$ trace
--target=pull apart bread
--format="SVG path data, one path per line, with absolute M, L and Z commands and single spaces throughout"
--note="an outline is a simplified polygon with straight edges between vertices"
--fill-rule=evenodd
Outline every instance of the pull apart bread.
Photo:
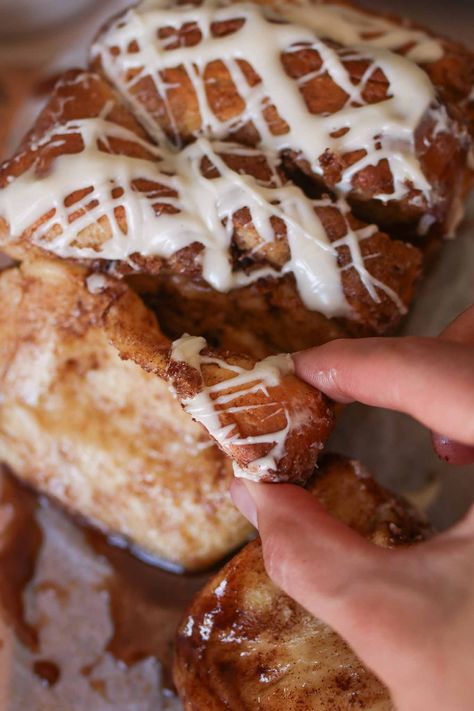
M 240 475 L 273 480 L 307 481 L 333 425 L 333 411 L 322 395 L 293 376 L 289 356 L 278 356 L 256 363 L 246 356 L 233 356 L 209 350 L 201 338 L 184 338 L 172 344 L 160 331 L 155 318 L 125 283 L 56 261 L 36 259 L 4 271 L 0 277 L 0 458 L 23 479 L 60 502 L 68 509 L 113 533 L 117 533 L 148 554 L 190 570 L 206 567 L 246 540 L 251 529 L 233 506 L 228 491 L 232 476 L 232 459 Z M 125 359 L 121 359 L 110 341 L 118 345 Z
M 114 20 L 99 34 L 91 54 L 91 69 L 68 71 L 58 82 L 48 103 L 15 155 L 0 166 L 0 249 L 21 264 L 2 275 L 0 320 L 1 456 L 19 475 L 110 530 L 119 532 L 149 551 L 192 569 L 212 561 L 241 541 L 248 529 L 231 507 L 226 491 L 233 463 L 236 474 L 258 480 L 306 482 L 333 424 L 332 408 L 321 395 L 295 379 L 287 352 L 346 335 L 357 336 L 393 332 L 411 302 L 422 267 L 423 247 L 453 230 L 471 174 L 469 167 L 473 58 L 470 53 L 419 28 L 335 3 L 240 3 L 212 1 L 181 3 L 147 0 Z
M 295 377 L 289 352 L 345 335 L 383 334 L 395 330 L 412 299 L 427 248 L 455 230 L 472 176 L 469 165 L 473 128 L 473 54 L 418 27 L 336 3 L 145 0 L 111 22 L 99 35 L 92 50 L 90 69 L 66 72 L 15 156 L 0 166 L 0 249 L 19 263 L 0 274 L 0 459 L 23 479 L 75 513 L 174 568 L 197 570 L 211 565 L 247 540 L 252 530 L 232 505 L 228 490 L 233 474 L 260 481 L 304 483 L 337 516 L 382 546 L 414 541 L 426 532 L 414 514 L 360 474 L 356 464 L 328 458 L 315 476 L 318 457 L 334 426 L 334 408 L 323 395 Z M 387 693 L 335 634 L 276 589 L 265 574 L 259 541 L 247 546 L 197 597 L 178 634 L 175 678 L 187 710 L 216 709 L 265 709 L 392 709 Z
M 324 623 L 313 617 L 272 583 L 265 571 L 260 539 L 249 544 L 220 571 L 195 598 L 178 631 L 175 650 L 174 680 L 186 711 L 249 711 L 256 708 L 256 698 L 260 711 L 344 711 L 355 708 L 367 711 L 395 711 L 388 692 L 361 663 L 344 641 Z M 429 533 L 427 526 L 410 506 L 383 489 L 355 462 L 327 454 L 321 461 L 320 468 L 308 488 L 332 514 L 376 544 L 387 547 L 411 544 L 424 539 Z
M 282 156 L 290 171 L 304 173 L 314 191 L 330 190 L 348 200 L 366 220 L 405 237 L 439 237 L 453 232 L 460 215 L 460 201 L 471 176 L 465 160 L 471 144 L 474 55 L 465 49 L 399 19 L 390 20 L 347 4 L 270 0 L 248 3 L 208 0 L 181 2 L 148 0 L 114 20 L 97 39 L 92 52 L 94 65 L 124 95 L 152 137 L 161 143 L 165 138 L 180 147 L 199 138 L 232 140 Z
M 15 157 L 0 168 L 0 247 L 15 259 L 41 255 L 82 262 L 95 270 L 153 280 L 151 288 L 142 287 L 174 337 L 188 331 L 195 335 L 205 334 L 223 347 L 238 348 L 228 333 L 232 326 L 258 339 L 260 326 L 266 329 L 254 354 L 263 355 L 298 349 L 348 333 L 360 335 L 393 331 L 410 303 L 421 268 L 420 251 L 380 232 L 376 226 L 358 221 L 343 198 L 328 197 L 310 198 L 288 178 L 277 156 L 242 144 L 217 142 L 201 138 L 178 153 L 152 142 L 116 92 L 95 73 L 71 71 L 59 82 L 50 101 Z M 284 320 L 294 323 L 285 340 Z M 219 322 L 227 324 L 223 335 Z

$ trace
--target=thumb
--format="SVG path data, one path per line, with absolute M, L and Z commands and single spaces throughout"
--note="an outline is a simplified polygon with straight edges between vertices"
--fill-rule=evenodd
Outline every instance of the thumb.
M 378 548 L 329 514 L 312 494 L 297 486 L 285 484 L 261 484 L 235 479 L 231 491 L 234 502 L 241 512 L 257 527 L 261 536 L 265 566 L 268 574 L 277 585 L 314 615 L 321 617 L 343 635 L 348 631 L 341 626 L 340 601 L 346 597 L 347 589 L 359 580 L 364 580 L 380 566 L 384 550 Z
M 257 525 L 261 535 L 264 561 L 267 572 L 274 583 L 314 615 L 325 622 L 347 642 L 367 668 L 371 669 L 388 688 L 399 709 L 453 708 L 424 702 L 427 697 L 426 684 L 415 683 L 422 675 L 417 671 L 427 668 L 432 649 L 441 646 L 433 643 L 438 629 L 433 621 L 440 618 L 438 595 L 442 585 L 434 584 L 435 594 L 430 596 L 425 577 L 432 577 L 429 566 L 407 549 L 389 550 L 378 547 L 329 514 L 311 493 L 293 485 L 279 484 L 257 484 L 237 479 L 232 485 L 231 491 L 234 502 L 244 515 Z M 402 696 L 417 696 L 415 703 L 402 701 Z

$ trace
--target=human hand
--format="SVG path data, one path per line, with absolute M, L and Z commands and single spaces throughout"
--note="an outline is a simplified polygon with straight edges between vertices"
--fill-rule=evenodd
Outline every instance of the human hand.
M 474 507 L 460 524 L 429 541 L 411 548 L 389 550 L 379 549 L 327 514 L 315 498 L 300 488 L 289 485 L 257 484 L 235 480 L 232 491 L 235 504 L 259 528 L 267 571 L 276 584 L 314 614 L 330 624 L 350 644 L 363 662 L 386 684 L 399 711 L 469 711 L 474 705 Z M 445 433 L 433 437 L 435 448 L 442 457 L 454 463 L 474 462 L 474 306 L 450 325 L 437 339 L 404 338 L 338 341 L 295 355 L 296 373 L 340 402 L 356 401 L 409 413 L 433 431 Z

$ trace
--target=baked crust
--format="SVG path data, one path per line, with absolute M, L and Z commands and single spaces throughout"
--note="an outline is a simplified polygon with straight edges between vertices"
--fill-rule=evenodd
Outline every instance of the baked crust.
M 119 534 L 150 555 L 190 570 L 206 568 L 243 542 L 251 529 L 231 503 L 228 488 L 233 477 L 230 456 L 244 469 L 271 451 L 274 432 L 284 427 L 281 408 L 293 418 L 283 439 L 281 455 L 261 473 L 263 478 L 306 480 L 334 423 L 333 411 L 323 396 L 288 373 L 267 394 L 240 393 L 237 414 L 221 413 L 240 440 L 255 436 L 240 447 L 218 440 L 225 453 L 213 445 L 204 427 L 191 421 L 169 389 L 171 382 L 183 402 L 204 385 L 230 377 L 226 361 L 250 368 L 255 362 L 245 357 L 217 353 L 223 365 L 204 369 L 205 383 L 199 383 L 200 374 L 185 364 L 171 361 L 171 343 L 161 332 L 155 318 L 125 283 L 56 261 L 34 260 L 3 272 L 0 278 L 2 309 L 0 316 L 0 458 L 21 478 L 81 516 L 112 533 Z M 262 403 L 270 419 L 255 421 L 255 405 Z M 258 435 L 267 435 L 268 446 L 261 444 Z
M 437 90 L 437 97 L 447 106 L 451 118 L 443 127 L 427 113 L 421 120 L 414 133 L 415 154 L 435 196 L 431 204 L 413 184 L 402 199 L 380 201 L 379 196 L 394 192 L 393 174 L 386 159 L 359 169 L 350 181 L 349 200 L 365 221 L 374 222 L 391 234 L 420 241 L 419 219 L 429 220 L 430 227 L 423 234 L 433 239 L 451 233 L 459 206 L 472 177 L 466 162 L 471 143 L 465 129 L 472 131 L 473 106 L 469 98 L 474 82 L 474 55 L 460 45 L 437 37 L 443 48 L 444 55 L 435 61 L 421 63 Z M 198 69 L 202 88 L 196 89 L 196 77 L 183 64 L 166 62 L 166 67 L 154 73 L 134 64 L 129 68 L 126 56 L 139 53 L 141 38 L 132 34 L 126 49 L 113 43 L 116 23 L 112 21 L 99 37 L 93 51 L 93 67 L 126 92 L 129 99 L 143 113 L 149 126 L 153 124 L 178 146 L 185 145 L 201 135 L 209 136 L 210 129 L 200 111 L 200 91 L 204 92 L 209 110 L 223 125 L 219 136 L 253 147 L 265 142 L 255 122 L 246 118 L 246 102 L 224 60 L 212 60 Z M 321 71 L 323 61 L 320 52 L 302 42 L 302 47 L 291 46 L 281 53 L 281 71 L 298 83 L 309 114 L 316 116 L 327 116 L 335 113 L 345 106 L 349 96 L 328 72 Z M 345 152 L 336 152 L 329 148 L 319 156 L 310 156 L 319 161 L 321 170 L 315 173 L 307 159 L 290 146 L 282 152 L 288 164 L 308 176 L 317 190 L 336 189 L 346 170 L 367 153 L 362 145 Z M 390 83 L 380 66 L 370 73 L 370 61 L 358 46 L 348 48 L 326 39 L 323 32 L 320 38 L 337 54 L 353 85 L 365 82 L 362 98 L 366 105 L 375 105 L 386 99 L 390 91 Z M 195 21 L 158 26 L 157 35 L 165 48 L 164 55 L 182 47 L 199 49 L 205 32 L 195 23 Z M 282 136 L 293 129 L 278 112 L 272 96 L 272 87 L 266 87 L 262 113 L 271 136 Z M 258 87 L 263 82 L 255 67 L 254 58 L 239 51 L 236 61 L 245 82 L 251 87 Z M 235 18 L 213 21 L 210 26 L 211 38 L 218 40 L 239 31 L 243 22 L 237 9 Z M 256 5 L 262 5 L 285 17 L 285 5 L 266 0 L 257 0 Z M 416 27 L 403 19 L 394 17 L 395 26 Z M 394 51 L 407 56 L 412 45 L 404 44 Z M 347 5 L 363 13 L 355 4 L 327 2 L 327 5 Z M 311 5 L 322 4 L 315 1 L 304 6 L 307 13 L 311 14 Z M 118 24 L 128 22 L 126 13 Z M 207 4 L 203 0 L 192 5 Z M 436 36 L 427 30 L 427 36 Z M 364 13 L 377 17 L 377 13 Z
M 316 4 L 338 5 L 354 8 L 368 16 L 385 17 L 401 26 L 420 30 L 428 36 L 433 38 L 443 46 L 443 55 L 431 61 L 418 62 L 420 66 L 426 71 L 452 115 L 461 123 L 465 123 L 468 127 L 470 133 L 474 136 L 474 102 L 471 97 L 474 84 L 474 53 L 461 43 L 433 32 L 429 27 L 414 22 L 406 17 L 401 17 L 395 13 L 377 12 L 359 6 L 349 0 L 311 0 Z M 396 51 L 405 56 L 412 47 L 406 44 L 400 46 Z
M 145 370 L 167 381 L 185 409 L 206 428 L 210 435 L 238 468 L 240 475 L 259 480 L 304 482 L 311 475 L 319 454 L 332 431 L 335 423 L 333 405 L 322 394 L 293 375 L 289 357 L 284 358 L 283 369 L 267 379 L 268 369 L 274 370 L 274 362 L 259 361 L 247 355 L 210 348 L 203 337 L 189 338 L 198 345 L 193 357 L 183 360 L 176 354 L 178 341 L 164 347 L 161 332 L 151 322 L 144 328 L 144 321 L 152 315 L 131 290 L 126 290 L 107 310 L 104 321 L 108 336 L 122 358 L 133 360 Z M 270 464 L 260 462 L 273 453 L 278 442 L 280 452 Z M 204 396 L 196 408 L 191 405 Z
M 138 551 L 184 569 L 195 570 L 209 567 L 247 539 L 252 530 L 232 505 L 228 490 L 232 477 L 231 463 L 211 441 L 203 428 L 186 415 L 172 396 L 165 381 L 147 372 L 131 361 L 125 363 L 110 344 L 101 319 L 111 303 L 123 293 L 125 286 L 116 283 L 101 294 L 90 294 L 85 284 L 87 271 L 55 262 L 36 260 L 2 273 L 0 277 L 0 385 L 2 396 L 0 407 L 0 458 L 21 478 L 71 511 L 109 533 L 118 534 Z M 144 312 L 137 326 L 146 330 L 155 319 Z M 162 345 L 170 344 L 161 336 Z
M 185 616 L 177 634 L 175 653 L 174 679 L 186 711 L 245 711 L 255 708 L 255 699 L 259 699 L 259 708 L 263 711 L 305 709 L 309 711 L 346 711 L 355 707 L 369 711 L 392 711 L 394 707 L 385 688 L 361 663 L 346 643 L 327 626 L 312 616 L 272 584 L 264 569 L 260 539 L 245 547 L 215 576 L 197 596 Z M 408 504 L 381 488 L 358 463 L 329 454 L 322 459 L 319 471 L 308 488 L 332 514 L 378 545 L 389 547 L 414 543 L 427 535 L 428 527 Z
M 223 310 L 228 314 L 227 324 L 259 318 L 263 307 L 268 313 L 268 338 L 279 332 L 275 320 L 305 324 L 294 336 L 267 347 L 267 352 L 297 349 L 299 342 L 309 346 L 329 339 L 332 332 L 358 335 L 379 334 L 394 330 L 412 299 L 421 271 L 421 256 L 416 248 L 390 238 L 376 229 L 367 226 L 339 204 L 327 197 L 310 202 L 329 244 L 334 244 L 343 292 L 349 315 L 335 323 L 303 303 L 293 274 L 284 275 L 283 270 L 289 258 L 287 227 L 279 216 L 272 217 L 273 241 L 263 238 L 253 222 L 248 209 L 239 209 L 232 215 L 233 231 L 230 253 L 233 272 L 252 282 L 247 286 L 234 288 L 224 293 L 211 288 L 202 278 L 202 245 L 196 241 L 166 258 L 129 251 L 128 257 L 111 261 L 101 257 L 102 246 L 113 237 L 113 220 L 119 233 L 114 239 L 134 242 L 135 236 L 129 229 L 127 196 L 120 197 L 121 183 L 109 186 L 116 194 L 113 211 L 100 208 L 93 189 L 100 186 L 100 176 L 91 175 L 91 186 L 70 191 L 64 198 L 66 224 L 56 217 L 62 210 L 58 195 L 52 194 L 41 217 L 30 222 L 21 234 L 12 235 L 9 224 L 0 215 L 0 245 L 12 258 L 19 259 L 34 256 L 75 254 L 76 260 L 96 269 L 122 275 L 135 272 L 158 275 L 157 283 L 176 292 L 177 311 L 200 309 L 199 302 L 213 306 L 208 313 L 216 315 Z M 156 217 L 156 230 L 164 229 L 159 218 L 177 210 L 165 169 L 159 170 L 160 153 L 117 94 L 96 74 L 74 70 L 65 74 L 57 85 L 50 101 L 15 157 L 0 168 L 0 188 L 4 188 L 32 171 L 33 179 L 41 182 L 65 156 L 69 156 L 71 172 L 84 151 L 84 141 L 76 122 L 107 116 L 107 126 L 101 128 L 98 144 L 105 158 L 111 154 L 128 160 L 139 159 L 158 176 L 156 180 L 142 179 L 133 182 L 142 200 L 149 200 Z M 261 152 L 218 143 L 216 156 L 229 170 L 273 187 L 292 185 L 282 167 Z M 199 167 L 205 177 L 218 180 L 220 173 L 207 157 L 203 157 Z M 358 246 L 362 267 L 355 267 L 357 260 L 346 239 L 349 233 L 360 240 Z M 74 230 L 75 222 L 80 226 L 63 254 L 65 231 Z M 273 275 L 252 278 L 253 273 L 262 269 L 273 269 Z M 181 332 L 195 332 L 194 318 L 189 318 Z M 216 340 L 216 329 L 203 324 L 203 333 Z M 167 317 L 166 296 L 162 304 L 165 321 L 173 321 L 174 313 Z M 112 136 L 113 125 L 127 131 L 125 135 Z M 254 313 L 240 309 L 241 304 L 255 304 Z M 189 302 L 189 293 L 194 290 L 195 304 Z M 78 164 L 81 186 L 84 181 Z M 372 285 L 370 292 L 364 274 Z M 301 201 L 309 200 L 301 193 Z M 27 211 L 27 203 L 19 209 Z M 222 341 L 224 347 L 233 344 Z

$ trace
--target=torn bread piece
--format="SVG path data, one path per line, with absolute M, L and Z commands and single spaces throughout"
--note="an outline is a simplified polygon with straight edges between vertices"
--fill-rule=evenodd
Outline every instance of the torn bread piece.
M 260 711 L 336 711 L 346 711 L 356 708 L 366 711 L 395 711 L 387 689 L 365 668 L 350 648 L 331 628 L 311 615 L 273 584 L 265 571 L 260 540 L 256 540 L 241 551 L 217 574 L 195 598 L 183 620 L 176 637 L 174 673 L 175 683 L 186 711 L 239 711 L 253 708 L 258 697 Z M 326 455 L 321 460 L 320 467 L 308 487 L 329 512 L 376 544 L 387 547 L 411 544 L 424 539 L 430 529 L 409 504 L 386 491 L 373 480 L 359 463 L 334 455 Z
M 228 490 L 232 479 L 232 463 L 213 443 L 204 428 L 193 422 L 170 392 L 167 383 L 130 361 L 124 362 L 109 341 L 103 322 L 106 311 L 127 290 L 125 285 L 59 262 L 36 260 L 0 274 L 0 459 L 21 479 L 64 506 L 67 510 L 112 535 L 113 540 L 129 545 L 136 554 L 174 569 L 199 570 L 209 567 L 246 541 L 253 530 L 233 506 Z M 157 346 L 169 349 L 169 342 L 160 332 L 153 316 L 145 310 L 135 309 L 136 326 L 146 332 L 154 331 Z
M 273 482 L 286 481 L 304 483 L 312 473 L 318 457 L 335 424 L 333 407 L 324 395 L 297 378 L 293 373 L 292 361 L 289 355 L 273 356 L 258 362 L 248 356 L 210 349 L 203 337 L 184 336 L 168 346 L 160 342 L 160 332 L 152 326 L 143 330 L 143 322 L 150 313 L 134 293 L 125 291 L 110 307 L 105 316 L 105 324 L 109 337 L 123 358 L 133 360 L 148 371 L 167 381 L 186 412 L 203 426 L 220 447 L 233 461 L 235 474 L 255 480 Z
M 0 168 L 0 246 L 14 258 L 21 259 L 28 255 L 48 255 L 84 263 L 97 270 L 152 275 L 169 282 L 179 276 L 217 302 L 224 300 L 235 309 L 247 293 L 289 291 L 293 298 L 283 300 L 315 322 L 337 319 L 348 333 L 384 333 L 396 327 L 411 302 L 421 271 L 421 255 L 416 248 L 391 239 L 376 228 L 355 218 L 345 201 L 324 195 L 314 200 L 289 180 L 277 156 L 238 144 L 200 140 L 177 154 L 153 144 L 119 97 L 97 74 L 71 70 L 59 81 L 48 105 L 16 155 Z M 325 340 L 322 335 L 311 343 Z
M 334 413 L 321 394 L 313 392 L 301 381 L 293 375 L 294 367 L 291 355 L 270 356 L 255 363 L 249 357 L 225 355 L 225 359 L 212 351 L 202 337 L 184 336 L 172 344 L 169 371 L 169 377 L 186 412 L 203 425 L 222 450 L 233 459 L 234 475 L 257 481 L 280 482 L 284 481 L 305 482 L 334 425 Z M 197 383 L 193 383 L 193 374 L 198 376 Z

